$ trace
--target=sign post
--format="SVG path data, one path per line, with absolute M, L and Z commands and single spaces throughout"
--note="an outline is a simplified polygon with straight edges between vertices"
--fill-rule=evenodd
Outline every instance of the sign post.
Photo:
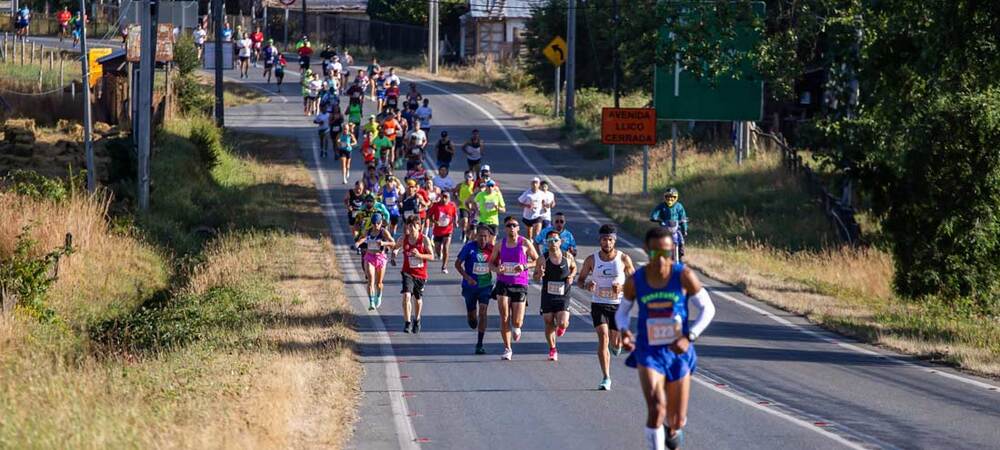
M 643 182 L 644 192 L 646 191 L 648 174 L 648 146 L 656 144 L 656 110 L 649 108 L 606 108 L 602 108 L 601 142 L 605 145 L 644 145 L 644 165 Z M 609 195 L 613 195 L 613 180 L 614 162 L 612 158 L 612 169 L 609 175 Z
M 563 38 L 559 36 L 555 36 L 543 49 L 542 53 L 546 58 L 555 68 L 555 87 L 554 116 L 558 117 L 560 106 L 560 67 L 565 63 L 568 50 L 567 44 Z

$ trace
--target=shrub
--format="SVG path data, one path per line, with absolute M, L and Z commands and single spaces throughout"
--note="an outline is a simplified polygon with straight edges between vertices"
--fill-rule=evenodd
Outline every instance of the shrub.
M 30 170 L 14 170 L 9 175 L 5 181 L 11 191 L 17 194 L 40 200 L 48 200 L 56 202 L 62 202 L 69 196 L 69 183 L 57 179 L 46 177 Z
M 0 258 L 0 296 L 13 296 L 16 301 L 15 306 L 28 315 L 44 322 L 55 322 L 57 318 L 55 312 L 45 304 L 45 295 L 56 279 L 50 274 L 57 264 L 60 257 L 72 253 L 72 248 L 69 244 L 40 256 L 35 256 L 37 242 L 28 237 L 29 227 L 25 227 L 17 238 L 15 250 L 9 258 Z
M 193 37 L 189 35 L 182 35 L 174 46 L 174 63 L 177 65 L 180 76 L 187 76 L 192 74 L 200 68 L 202 62 L 198 59 L 197 50 L 194 43 Z
M 190 74 L 177 77 L 174 87 L 179 107 L 184 114 L 200 113 L 205 114 L 210 114 L 214 105 L 212 96 L 208 91 L 206 87 L 200 84 L 194 74 Z
M 192 121 L 190 132 L 190 139 L 198 151 L 199 157 L 204 164 L 210 168 L 215 167 L 219 162 L 220 157 L 224 150 L 222 139 L 222 132 L 217 126 L 208 119 L 197 119 Z

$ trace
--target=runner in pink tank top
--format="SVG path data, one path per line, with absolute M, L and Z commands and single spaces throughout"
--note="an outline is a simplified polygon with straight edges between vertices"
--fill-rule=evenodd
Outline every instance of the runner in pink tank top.
M 507 216 L 504 220 L 504 237 L 500 243 L 494 247 L 490 260 L 491 269 L 499 275 L 491 296 L 497 300 L 501 321 L 501 335 L 505 348 L 501 359 L 509 361 L 512 357 L 511 340 L 516 341 L 520 339 L 526 304 L 527 287 L 530 275 L 528 271 L 538 256 L 536 251 L 529 241 L 519 235 L 519 222 L 514 216 Z

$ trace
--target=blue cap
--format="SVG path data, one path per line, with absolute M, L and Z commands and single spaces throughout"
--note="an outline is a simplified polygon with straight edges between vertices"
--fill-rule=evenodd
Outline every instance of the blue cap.
M 372 223 L 380 223 L 384 221 L 384 218 L 383 218 L 381 213 L 374 213 L 372 217 Z

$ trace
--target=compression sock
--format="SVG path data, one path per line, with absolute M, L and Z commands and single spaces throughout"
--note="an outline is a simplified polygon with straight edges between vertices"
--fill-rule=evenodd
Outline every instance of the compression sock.
M 478 332 L 477 335 L 477 345 L 483 345 L 484 335 L 485 337 L 485 332 Z
M 665 432 L 663 426 L 655 428 L 645 427 L 645 436 L 648 450 L 665 450 L 664 439 L 665 441 Z

